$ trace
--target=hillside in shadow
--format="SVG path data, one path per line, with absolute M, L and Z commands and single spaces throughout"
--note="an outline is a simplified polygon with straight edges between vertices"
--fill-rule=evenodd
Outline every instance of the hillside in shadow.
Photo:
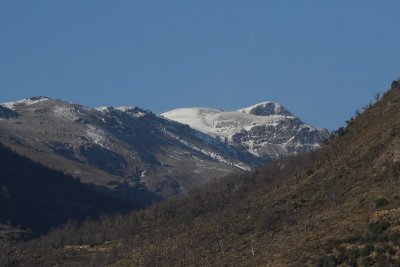
M 27 231 L 26 234 L 36 236 L 45 233 L 52 228 L 67 222 L 69 220 L 74 220 L 81 221 L 89 216 L 96 217 L 103 213 L 115 213 L 119 212 L 124 213 L 131 209 L 137 209 L 143 206 L 131 201 L 123 201 L 118 199 L 109 189 L 96 186 L 83 184 L 77 179 L 70 176 L 43 166 L 13 152 L 0 144 L 0 159 L 1 164 L 0 171 L 0 224 L 16 226 Z

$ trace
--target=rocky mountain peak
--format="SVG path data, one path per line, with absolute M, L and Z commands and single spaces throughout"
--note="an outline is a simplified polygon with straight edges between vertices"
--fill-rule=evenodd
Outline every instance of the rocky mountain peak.
M 167 118 L 187 125 L 196 130 L 215 137 L 221 138 L 230 144 L 244 149 L 256 156 L 271 159 L 276 159 L 282 156 L 305 152 L 317 148 L 327 138 L 329 134 L 327 130 L 316 128 L 304 123 L 281 105 L 277 103 L 267 101 L 245 108 L 234 111 L 230 111 L 226 112 L 218 110 L 203 108 L 190 108 L 178 109 L 163 113 L 162 115 Z
M 293 116 L 289 111 L 280 104 L 274 102 L 266 101 L 246 108 L 240 109 L 237 111 L 244 113 L 250 114 L 258 116 L 269 116 L 276 115 L 289 116 Z
M 131 116 L 138 118 L 143 117 L 147 115 L 154 115 L 151 111 L 142 109 L 138 107 L 134 106 L 119 106 L 115 107 L 101 107 L 95 108 L 96 110 L 101 112 L 110 114 L 114 112 L 120 112 L 125 113 Z

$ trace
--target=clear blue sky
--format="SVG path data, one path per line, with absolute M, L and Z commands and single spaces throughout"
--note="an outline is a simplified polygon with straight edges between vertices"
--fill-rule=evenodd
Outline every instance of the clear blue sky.
M 36 95 L 44 95 L 94 107 L 106 105 L 136 105 L 158 113 L 180 107 L 209 107 L 232 110 L 267 100 L 277 101 L 304 120 L 314 125 L 331 129 L 344 125 L 344 121 L 353 115 L 355 110 L 372 100 L 375 93 L 387 89 L 392 80 L 400 76 L 400 1 L 339 1 L 237 1 L 233 0 L 131 1 L 103 1 L 99 0 L 71 1 L 31 1 L 1 0 L 0 5 L 0 103 Z

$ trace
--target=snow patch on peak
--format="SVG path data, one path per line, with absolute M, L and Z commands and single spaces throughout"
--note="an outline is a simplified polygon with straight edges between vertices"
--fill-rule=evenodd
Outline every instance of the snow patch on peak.
M 223 111 L 215 109 L 205 108 L 178 108 L 180 109 L 176 109 L 160 114 L 163 116 L 167 118 L 168 118 L 172 117 L 177 119 L 171 119 L 173 120 L 177 120 L 178 118 L 183 121 L 189 120 L 190 121 L 195 117 L 200 117 L 211 114 L 215 114 L 222 113 Z
M 112 113 L 112 111 L 122 112 L 126 113 L 131 116 L 138 118 L 142 117 L 149 113 L 151 113 L 150 111 L 146 111 L 139 108 L 135 106 L 124 106 L 112 107 L 102 106 L 104 107 L 100 107 L 94 108 L 98 111 L 103 112 L 107 112 Z
M 293 115 L 285 108 L 281 105 L 281 104 L 269 101 L 265 101 L 251 106 L 246 108 L 240 109 L 237 111 L 244 113 L 251 114 L 257 116 L 269 116 L 276 115 L 289 116 L 293 117 Z
M 134 106 L 119 106 L 114 108 L 117 110 L 121 110 L 120 111 L 126 112 L 130 111 L 135 110 L 136 107 Z
M 273 124 L 283 119 L 284 117 L 279 115 L 266 117 L 264 116 L 254 116 L 253 114 L 238 112 L 239 111 L 225 112 L 217 109 L 197 108 L 182 108 L 163 113 L 161 115 L 171 120 L 186 124 L 192 128 L 215 137 L 219 137 L 231 139 L 233 135 L 243 130 L 247 130 L 258 125 Z
M 109 106 L 100 106 L 102 107 L 98 107 L 94 108 L 98 111 L 99 111 L 103 112 L 111 110 L 116 110 L 124 112 L 134 111 L 138 109 L 140 109 L 134 106 L 119 106 L 115 107 Z
M 120 107 L 115 107 L 115 109 L 120 110 L 120 111 L 128 113 L 128 114 L 137 118 L 143 117 L 147 114 L 151 112 L 147 111 L 146 111 L 134 106 L 118 106 Z
M 301 120 L 293 115 L 281 105 L 277 103 L 267 101 L 252 106 L 235 111 L 225 112 L 216 109 L 198 108 L 188 108 L 178 109 L 163 113 L 161 115 L 171 120 L 186 124 L 196 130 L 221 140 L 231 145 L 243 147 L 249 152 L 257 156 L 265 156 L 269 158 L 278 158 L 279 156 L 304 152 L 319 146 L 319 144 L 327 137 L 328 133 L 324 130 L 315 128 L 302 122 Z
M 21 100 L 10 102 L 6 102 L 1 104 L 1 105 L 13 110 L 14 110 L 16 106 L 22 105 L 27 106 L 35 104 L 41 102 L 49 100 L 52 100 L 48 97 L 40 96 L 35 96 L 37 97 L 32 97 L 23 99 Z
M 95 110 L 102 112 L 106 111 L 107 110 L 111 108 L 106 106 L 102 106 L 100 107 L 96 107 Z

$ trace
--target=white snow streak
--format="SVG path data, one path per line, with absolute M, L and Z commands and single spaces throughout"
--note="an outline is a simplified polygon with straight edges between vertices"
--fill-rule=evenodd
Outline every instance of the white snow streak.
M 86 132 L 87 137 L 95 144 L 99 145 L 104 148 L 109 149 L 108 142 L 105 132 L 101 129 L 97 128 L 92 125 L 88 125 L 88 128 Z
M 61 118 L 64 119 L 72 121 L 76 120 L 80 117 L 78 117 L 74 108 L 69 107 L 57 106 L 53 109 L 53 111 L 56 116 Z
M 38 98 L 28 98 L 12 102 L 7 102 L 0 104 L 10 109 L 14 110 L 16 105 L 27 105 L 25 106 L 31 105 L 44 101 L 50 100 L 49 98 L 45 97 L 42 97 Z

